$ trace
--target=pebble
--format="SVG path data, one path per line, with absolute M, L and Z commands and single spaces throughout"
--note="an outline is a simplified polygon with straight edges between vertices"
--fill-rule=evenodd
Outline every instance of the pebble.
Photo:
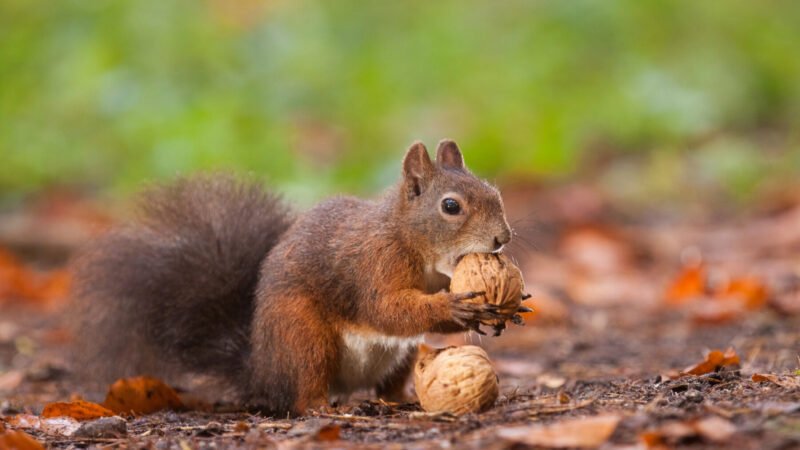
M 116 416 L 111 417 L 105 417 L 83 423 L 72 435 L 72 437 L 95 438 L 113 438 L 127 435 L 127 423 L 123 418 Z

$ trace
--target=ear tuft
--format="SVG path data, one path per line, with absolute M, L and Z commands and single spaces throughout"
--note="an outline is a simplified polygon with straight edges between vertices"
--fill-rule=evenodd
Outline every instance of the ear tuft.
M 462 154 L 456 143 L 453 140 L 445 139 L 440 141 L 437 148 L 437 155 L 436 157 L 437 165 L 442 168 L 449 169 L 463 170 L 465 167 Z
M 433 175 L 435 168 L 431 160 L 427 150 L 422 142 L 416 141 L 409 148 L 403 161 L 403 176 L 405 184 L 408 189 L 409 197 L 418 196 L 423 192 Z

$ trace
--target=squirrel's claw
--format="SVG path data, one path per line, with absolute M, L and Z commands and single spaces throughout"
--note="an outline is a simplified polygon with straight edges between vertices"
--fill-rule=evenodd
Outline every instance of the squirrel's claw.
M 480 329 L 480 323 L 476 322 L 475 322 L 468 328 L 475 332 L 479 334 L 485 336 L 486 334 L 485 332 Z
M 524 300 L 530 299 L 532 296 L 531 294 L 527 293 L 523 293 L 521 299 Z
M 534 311 L 534 310 L 528 307 L 524 306 L 520 306 L 517 311 L 517 313 L 529 313 Z
M 502 333 L 506 328 L 505 322 L 501 322 L 497 324 L 496 323 L 493 327 L 494 331 L 494 337 L 498 337 L 498 336 L 502 335 Z

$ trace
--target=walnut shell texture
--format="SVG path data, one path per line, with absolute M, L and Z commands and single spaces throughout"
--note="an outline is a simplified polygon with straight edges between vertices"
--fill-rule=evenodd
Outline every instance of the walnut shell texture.
M 520 270 L 508 257 L 503 254 L 474 253 L 464 256 L 455 268 L 450 286 L 451 292 L 459 293 L 472 291 L 477 292 L 484 292 L 486 294 L 471 301 L 488 303 L 500 306 L 500 312 L 509 317 L 516 313 L 520 306 L 524 289 L 524 284 Z
M 458 415 L 483 411 L 494 405 L 499 393 L 498 378 L 485 351 L 477 346 L 466 345 L 435 350 L 423 351 L 416 364 L 414 372 L 415 389 L 423 409 L 429 412 L 447 412 Z

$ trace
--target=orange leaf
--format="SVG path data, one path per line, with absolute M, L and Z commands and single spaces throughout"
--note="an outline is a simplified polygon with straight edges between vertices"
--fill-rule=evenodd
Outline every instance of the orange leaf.
M 45 275 L 39 285 L 36 294 L 37 299 L 45 301 L 60 300 L 66 298 L 70 289 L 71 277 L 67 270 L 62 269 L 53 271 Z
M 715 292 L 715 297 L 722 299 L 735 299 L 741 301 L 747 309 L 754 310 L 760 308 L 766 304 L 769 296 L 768 289 L 758 277 L 751 276 L 734 278 Z
M 44 450 L 44 446 L 26 433 L 19 431 L 7 431 L 5 432 L 0 432 L 0 450 Z
M 50 403 L 45 406 L 41 415 L 42 418 L 65 417 L 70 417 L 80 421 L 96 419 L 102 417 L 109 417 L 114 415 L 114 412 L 96 403 L 80 400 L 69 402 L 56 402 Z
M 770 382 L 779 386 L 791 389 L 795 389 L 800 388 L 800 376 L 794 375 L 759 374 L 753 374 L 752 381 L 757 382 Z
M 323 442 L 327 442 L 336 441 L 340 439 L 340 433 L 341 429 L 339 425 L 335 424 L 330 424 L 324 426 L 317 431 L 314 438 L 317 441 Z
M 122 414 L 148 414 L 167 409 L 182 409 L 183 405 L 176 392 L 170 387 L 161 381 L 152 377 L 143 376 L 139 377 L 117 380 L 110 388 L 103 405 L 114 412 Z
M 17 257 L 0 247 L 0 300 L 29 300 L 41 303 L 47 303 L 53 300 L 66 299 L 69 289 L 70 277 L 65 270 L 57 270 L 47 273 L 37 273 L 22 264 Z
M 740 364 L 740 359 L 733 349 L 730 348 L 723 353 L 721 350 L 711 350 L 706 356 L 705 360 L 693 366 L 687 368 L 681 373 L 684 375 L 701 375 L 714 372 L 720 368 L 725 366 L 736 365 Z
M 689 300 L 705 295 L 707 276 L 706 269 L 701 265 L 685 267 L 681 273 L 674 279 L 668 287 L 665 294 L 665 299 L 668 304 L 676 305 L 680 305 L 685 303 Z

